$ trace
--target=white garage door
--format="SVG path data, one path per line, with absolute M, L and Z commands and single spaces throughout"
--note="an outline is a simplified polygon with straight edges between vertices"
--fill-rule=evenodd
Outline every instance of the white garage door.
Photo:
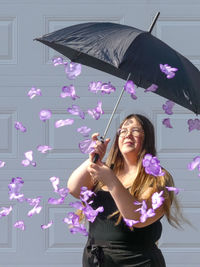
M 167 43 L 190 59 L 200 69 L 200 24 L 199 15 L 200 5 L 199 1 L 176 0 L 172 1 L 134 0 L 115 1 L 47 0 L 0 0 L 0 127 L 1 131 L 0 146 L 0 160 L 5 161 L 7 165 L 0 169 L 0 203 L 1 207 L 13 206 L 13 210 L 9 215 L 0 219 L 0 267 L 51 267 L 80 267 L 83 248 L 86 238 L 78 234 L 74 235 L 70 234 L 67 227 L 62 221 L 70 209 L 67 204 L 74 198 L 69 197 L 63 205 L 56 206 L 50 205 L 47 201 L 49 197 L 56 197 L 49 179 L 52 175 L 59 177 L 61 186 L 65 187 L 70 174 L 86 157 L 78 150 L 79 134 L 75 132 L 76 128 L 85 125 L 92 128 L 93 132 L 99 131 L 102 135 L 115 102 L 124 82 L 101 72 L 93 70 L 84 66 L 81 75 L 74 81 L 74 85 L 80 98 L 75 102 L 85 110 L 96 106 L 97 101 L 101 98 L 105 113 L 98 122 L 87 116 L 84 122 L 76 116 L 74 125 L 55 129 L 54 121 L 73 117 L 66 110 L 73 102 L 68 99 L 61 99 L 60 94 L 62 86 L 71 84 L 66 77 L 62 67 L 54 67 L 51 63 L 51 58 L 59 55 L 52 50 L 32 40 L 46 33 L 77 23 L 92 21 L 107 21 L 130 25 L 147 31 L 157 11 L 162 12 L 154 29 L 153 34 Z M 124 97 L 117 111 L 107 136 L 112 138 L 121 120 L 128 114 L 134 112 L 141 113 L 148 116 L 153 122 L 156 128 L 158 156 L 163 166 L 167 168 L 173 175 L 177 187 L 186 189 L 179 194 L 185 216 L 190 219 L 196 229 L 186 226 L 183 231 L 176 230 L 163 221 L 164 230 L 159 245 L 165 256 L 168 267 L 200 267 L 200 234 L 199 230 L 200 212 L 200 182 L 197 171 L 189 172 L 186 165 L 200 153 L 200 131 L 187 132 L 187 119 L 196 117 L 191 112 L 177 105 L 173 108 L 174 112 L 171 118 L 174 129 L 165 129 L 161 122 L 166 116 L 161 108 L 166 99 L 152 94 L 144 94 L 142 89 L 137 89 L 138 100 L 133 102 L 128 95 Z M 27 198 L 42 197 L 41 204 L 43 208 L 40 214 L 28 217 L 27 213 L 31 208 L 28 204 L 9 200 L 8 185 L 13 177 L 22 177 L 24 181 L 22 191 Z M 88 91 L 89 81 L 111 81 L 118 91 L 108 96 L 101 97 Z M 38 166 L 23 167 L 21 162 L 24 158 L 24 152 L 33 150 L 33 157 Z M 43 122 L 39 119 L 39 113 L 41 109 L 51 109 L 52 117 L 49 121 Z M 41 88 L 42 96 L 38 96 L 31 100 L 26 96 L 31 87 Z M 42 154 L 37 151 L 37 145 L 50 145 L 53 149 L 50 153 Z M 28 128 L 26 133 L 19 132 L 14 127 L 15 121 L 20 121 Z M 20 220 L 24 220 L 26 227 L 25 231 L 14 228 L 13 224 Z M 54 223 L 48 230 L 42 231 L 39 225 L 48 223 L 51 219 Z

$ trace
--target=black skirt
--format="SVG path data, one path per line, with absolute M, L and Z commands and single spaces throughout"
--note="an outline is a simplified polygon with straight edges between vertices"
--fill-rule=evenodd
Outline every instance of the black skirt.
M 99 241 L 89 238 L 84 249 L 82 260 L 83 267 L 143 267 L 166 267 L 165 261 L 161 251 L 155 244 L 150 247 L 142 248 L 136 247 L 129 244 L 125 242 L 119 241 L 109 241 L 99 240 Z

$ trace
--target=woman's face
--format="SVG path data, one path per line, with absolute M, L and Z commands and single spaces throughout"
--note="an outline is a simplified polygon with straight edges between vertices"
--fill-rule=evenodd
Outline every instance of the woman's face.
M 144 134 L 143 129 L 140 123 L 133 117 L 125 121 L 121 127 L 121 134 L 119 134 L 118 143 L 118 144 L 120 151 L 122 154 L 123 155 L 130 153 L 135 154 L 133 155 L 138 155 L 142 148 L 143 143 L 144 139 Z

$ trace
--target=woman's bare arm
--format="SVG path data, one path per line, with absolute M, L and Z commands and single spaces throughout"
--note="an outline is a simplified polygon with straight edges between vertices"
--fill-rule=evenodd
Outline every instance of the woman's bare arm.
M 88 165 L 90 161 L 88 159 L 82 163 L 77 169 L 75 169 L 71 175 L 68 180 L 67 186 L 70 192 L 75 198 L 79 198 L 80 196 L 81 187 L 84 186 L 88 188 L 90 190 L 93 188 L 94 184 L 93 180 L 87 170 Z

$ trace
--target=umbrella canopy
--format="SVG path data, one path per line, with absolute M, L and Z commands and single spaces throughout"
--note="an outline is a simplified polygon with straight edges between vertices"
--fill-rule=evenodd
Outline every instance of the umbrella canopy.
M 90 22 L 71 26 L 45 35 L 37 40 L 54 49 L 68 58 L 73 62 L 77 62 L 108 73 L 123 79 L 127 80 L 128 76 L 138 87 L 147 88 L 153 84 L 158 85 L 158 89 L 154 92 L 192 111 L 197 114 L 200 114 L 200 72 L 190 61 L 165 43 L 153 36 L 150 32 L 146 32 L 133 27 L 114 23 L 96 22 Z M 160 69 L 160 64 L 165 64 L 178 69 L 173 79 L 167 79 L 165 75 Z

